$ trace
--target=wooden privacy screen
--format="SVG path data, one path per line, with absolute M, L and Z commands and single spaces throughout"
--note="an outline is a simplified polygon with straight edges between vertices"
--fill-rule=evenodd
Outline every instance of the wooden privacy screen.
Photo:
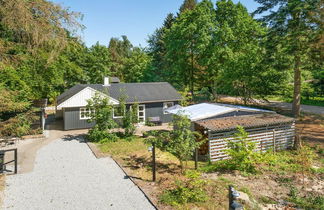
M 249 135 L 248 136 L 251 141 L 256 142 L 257 149 L 255 150 L 264 152 L 270 150 L 281 150 L 289 148 L 293 146 L 295 133 L 295 123 L 290 123 L 288 124 L 284 124 L 272 126 L 255 128 L 251 129 L 246 129 Z M 227 147 L 227 141 L 234 139 L 233 134 L 237 132 L 235 129 L 231 131 L 223 132 L 210 131 L 208 135 L 209 143 L 209 152 L 211 161 L 216 161 L 229 158 L 225 151 Z

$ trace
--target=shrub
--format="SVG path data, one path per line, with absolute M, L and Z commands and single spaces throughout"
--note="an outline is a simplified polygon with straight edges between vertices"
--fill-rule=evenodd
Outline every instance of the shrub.
M 32 130 L 31 126 L 34 121 L 38 118 L 33 111 L 27 111 L 29 112 L 18 114 L 17 116 L 13 117 L 6 121 L 0 123 L 0 136 L 7 136 L 22 137 L 20 136 L 32 134 Z
M 172 123 L 174 128 L 172 131 L 166 132 L 154 131 L 148 132 L 144 135 L 150 134 L 156 138 L 151 138 L 145 143 L 155 143 L 161 150 L 166 151 L 170 153 L 176 157 L 179 161 L 180 165 L 181 173 L 183 172 L 184 164 L 183 163 L 192 157 L 193 151 L 201 145 L 205 141 L 203 140 L 197 141 L 195 140 L 201 138 L 201 135 L 197 132 L 191 130 L 191 122 L 187 116 L 180 114 L 173 116 L 173 120 Z
M 175 187 L 172 189 L 167 190 L 162 194 L 160 198 L 161 202 L 171 205 L 175 206 L 188 203 L 203 202 L 207 200 L 207 195 L 204 189 L 205 184 L 206 186 L 206 181 L 200 178 L 201 174 L 199 172 L 195 171 L 186 171 L 185 178 L 185 180 L 179 180 L 174 183 Z
M 255 152 L 256 146 L 257 145 L 248 138 L 248 134 L 244 129 L 243 127 L 239 126 L 237 128 L 238 132 L 234 135 L 234 139 L 228 141 L 228 148 L 226 151 L 230 158 L 231 159 L 227 162 L 231 165 L 228 166 L 232 169 L 253 173 L 256 172 L 255 165 L 259 157 L 259 153 Z
M 117 125 L 116 122 L 112 119 L 113 113 L 113 107 L 111 103 L 109 101 L 107 97 L 102 97 L 100 94 L 96 93 L 95 96 L 88 100 L 87 109 L 91 110 L 89 114 L 90 118 L 87 122 L 96 122 L 95 126 L 89 130 L 88 137 L 89 140 L 95 142 L 102 142 L 115 141 L 117 138 L 115 134 L 109 132 L 109 130 L 114 128 L 118 126 Z
M 96 125 L 91 129 L 90 129 L 87 136 L 90 141 L 95 142 L 104 143 L 109 142 L 113 142 L 117 141 L 118 138 L 115 133 L 110 133 L 106 130 L 101 130 L 98 125 Z

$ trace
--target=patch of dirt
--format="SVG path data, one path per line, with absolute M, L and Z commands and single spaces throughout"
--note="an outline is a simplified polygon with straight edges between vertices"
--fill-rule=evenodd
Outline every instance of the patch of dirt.
M 255 203 L 255 204 L 264 209 L 277 209 L 269 207 L 281 206 L 286 208 L 278 208 L 281 209 L 287 209 L 287 207 L 292 205 L 288 200 L 290 192 L 292 186 L 298 190 L 300 196 L 306 196 L 310 193 L 320 195 L 324 195 L 324 183 L 321 177 L 312 176 L 306 177 L 304 180 L 301 175 L 280 176 L 276 175 L 266 174 L 245 177 L 236 173 L 219 173 L 215 172 L 210 174 L 204 174 L 205 178 L 215 181 L 223 185 L 233 185 L 237 191 L 245 191 L 249 195 L 249 199 Z M 271 205 L 268 203 L 276 203 L 276 205 Z
M 324 117 L 319 115 L 303 115 L 296 123 L 297 130 L 300 135 L 302 140 L 309 144 L 311 146 L 317 146 L 323 148 L 324 148 Z

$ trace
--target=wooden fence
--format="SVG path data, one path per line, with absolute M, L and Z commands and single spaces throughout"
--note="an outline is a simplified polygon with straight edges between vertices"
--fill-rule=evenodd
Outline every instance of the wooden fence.
M 292 147 L 294 142 L 295 130 L 295 123 L 290 123 L 288 124 L 284 124 L 272 126 L 255 128 L 251 129 L 246 129 L 246 132 L 248 132 L 248 138 L 252 141 L 256 143 L 257 149 L 255 150 L 264 152 L 271 149 L 276 151 L 286 149 Z M 232 131 L 222 132 L 217 132 L 209 131 L 208 135 L 209 143 L 209 152 L 211 161 L 216 161 L 229 158 L 225 151 L 227 148 L 227 142 L 234 139 L 234 135 L 237 131 L 233 129 Z

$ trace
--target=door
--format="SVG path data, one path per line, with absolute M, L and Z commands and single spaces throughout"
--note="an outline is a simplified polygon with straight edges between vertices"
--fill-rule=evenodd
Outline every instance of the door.
M 145 105 L 139 105 L 138 108 L 138 120 L 140 124 L 144 124 L 145 122 Z

